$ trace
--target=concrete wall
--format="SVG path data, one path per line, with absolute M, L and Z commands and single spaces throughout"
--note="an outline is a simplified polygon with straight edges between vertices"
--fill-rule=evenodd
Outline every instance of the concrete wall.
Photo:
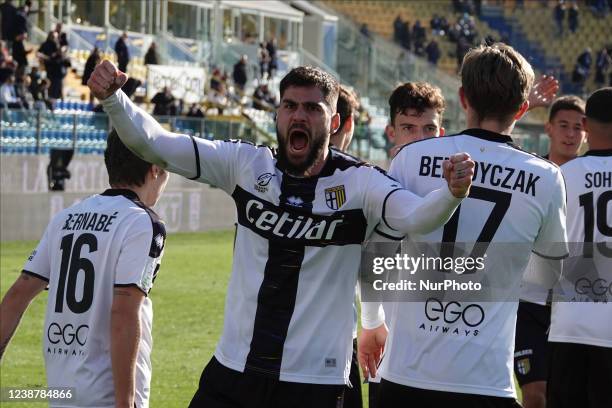
M 69 166 L 72 177 L 66 181 L 66 192 L 48 192 L 46 170 L 49 160 L 48 156 L 2 156 L 0 158 L 0 240 L 38 240 L 52 216 L 61 210 L 90 195 L 104 191 L 108 186 L 108 179 L 102 156 L 75 156 Z M 188 180 L 180 176 L 172 174 L 164 194 L 154 209 L 165 221 L 168 232 L 190 232 L 232 228 L 236 218 L 234 201 L 222 190 Z

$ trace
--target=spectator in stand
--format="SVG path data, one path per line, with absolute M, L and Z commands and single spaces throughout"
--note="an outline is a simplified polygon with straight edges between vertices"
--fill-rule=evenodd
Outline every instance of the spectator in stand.
M 456 50 L 457 66 L 457 71 L 458 73 L 460 69 L 463 61 L 464 56 L 466 55 L 470 48 L 470 44 L 467 39 L 463 36 L 461 36 L 458 41 L 457 44 Z
M 47 79 L 41 79 L 36 67 L 32 67 L 30 74 L 30 93 L 34 101 L 34 109 L 44 109 L 53 110 L 53 104 L 49 97 L 48 92 L 50 85 L 50 81 Z
M 270 91 L 267 84 L 263 83 L 257 87 L 253 95 L 253 108 L 260 110 L 270 111 L 274 111 L 276 108 L 276 100 Z
M 63 99 L 63 79 L 66 73 L 66 63 L 60 49 L 57 32 L 51 31 L 48 35 L 47 40 L 41 44 L 38 53 L 39 58 L 44 62 L 45 69 L 47 73 L 47 77 L 50 81 L 49 96 L 53 99 Z
M 118 39 L 115 44 L 114 48 L 117 55 L 118 69 L 123 72 L 127 72 L 127 67 L 129 63 L 130 59 L 129 49 L 127 44 L 128 36 L 127 32 L 123 32 L 123 33 Z
M 400 14 L 398 14 L 395 19 L 393 23 L 393 36 L 394 42 L 398 44 L 402 44 L 402 40 L 404 35 L 404 30 L 405 26 Z
M 579 11 L 577 3 L 576 4 L 575 0 L 569 8 L 568 13 L 568 23 L 569 29 L 573 34 L 577 31 L 579 24 Z
M 20 66 L 26 67 L 28 64 L 27 55 L 33 51 L 31 50 L 26 50 L 24 44 L 27 37 L 27 31 L 16 36 L 13 43 L 12 56 L 14 61 Z
M 360 33 L 365 36 L 365 37 L 370 38 L 371 34 L 368 25 L 365 23 L 363 23 L 360 27 Z
M 32 97 L 29 91 L 30 79 L 26 72 L 26 66 L 18 66 L 15 73 L 15 81 L 14 85 L 17 98 L 21 101 L 23 107 L 30 108 L 32 104 Z
M 268 65 L 270 61 L 270 59 L 268 51 L 264 43 L 260 41 L 258 51 L 258 62 L 260 70 L 260 79 L 264 78 L 265 74 L 268 70 Z
M 589 75 L 592 62 L 591 52 L 590 48 L 586 48 L 584 52 L 577 58 L 573 73 L 572 74 L 572 82 L 580 88 L 581 92 L 585 92 L 583 88 L 586 81 Z
M 463 0 L 453 0 L 453 11 L 456 13 L 462 13 L 464 8 L 463 4 Z
M 425 50 L 427 55 L 427 58 L 430 63 L 436 66 L 441 55 L 441 52 L 438 43 L 435 39 L 432 39 L 427 46 Z
M 66 53 L 68 50 L 69 45 L 67 36 L 66 32 L 63 31 L 63 25 L 60 21 L 60 23 L 57 23 L 54 31 L 57 32 L 58 36 L 58 40 L 62 53 Z
M 14 41 L 17 36 L 24 33 L 28 33 L 28 15 L 30 7 L 30 3 L 26 2 L 23 6 L 19 7 L 14 17 L 12 37 L 11 36 L 11 41 Z
M 193 103 L 190 107 L 186 114 L 187 117 L 201 118 L 205 117 L 204 113 L 198 103 Z
M 559 0 L 557 4 L 554 9 L 554 18 L 557 26 L 558 32 L 559 35 L 563 35 L 563 27 L 566 13 L 564 1 L 563 0 Z
M 1 29 L 2 40 L 9 42 L 12 42 L 14 38 L 14 27 L 15 17 L 17 12 L 17 8 L 13 4 L 13 0 L 6 0 L 0 5 L 1 25 Z
M 237 88 L 243 93 L 248 79 L 247 72 L 247 62 L 248 58 L 247 55 L 242 55 L 239 61 L 234 65 L 233 70 L 233 80 Z
M 420 43 L 424 43 L 426 39 L 426 33 L 425 29 L 421 24 L 420 20 L 416 20 L 412 30 L 412 36 L 415 43 L 416 44 Z
M 169 87 L 165 86 L 161 91 L 154 95 L 151 101 L 154 105 L 153 115 L 157 115 L 166 116 L 171 114 L 172 109 L 172 105 L 174 105 L 175 99 L 170 91 Z
M 440 19 L 440 24 L 439 22 L 440 30 L 440 35 L 442 35 L 443 36 L 448 34 L 450 27 L 450 25 L 446 17 L 442 16 Z
M 412 36 L 411 32 L 412 32 L 409 21 L 405 21 L 404 24 L 403 35 L 400 43 L 402 47 L 406 49 L 407 50 L 411 50 L 412 48 Z
M 278 67 L 277 44 L 276 40 L 273 36 L 266 44 L 266 49 L 268 53 L 269 57 L 268 70 L 268 78 L 272 78 Z
M 207 100 L 212 106 L 218 110 L 219 115 L 223 115 L 223 111 L 228 107 L 229 101 L 226 87 L 225 82 L 220 82 L 218 88 L 211 88 L 207 96 Z
M 609 55 L 605 46 L 599 52 L 596 59 L 595 74 L 595 82 L 598 88 L 605 87 L 606 77 L 607 73 L 612 65 L 612 56 Z
M 157 51 L 156 43 L 152 42 L 147 51 L 144 57 L 144 64 L 147 65 L 158 65 L 159 63 L 159 59 Z
M 15 77 L 12 72 L 4 73 L 2 80 L 2 84 L 0 87 L 0 107 L 6 107 L 10 109 L 22 109 L 23 105 L 17 95 L 14 84 L 15 84 Z

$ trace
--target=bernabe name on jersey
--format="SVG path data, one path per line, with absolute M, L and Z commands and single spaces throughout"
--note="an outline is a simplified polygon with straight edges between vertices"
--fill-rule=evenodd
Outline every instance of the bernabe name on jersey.
M 488 184 L 495 187 L 499 187 L 515 191 L 519 191 L 526 194 L 536 195 L 536 182 L 541 178 L 532 173 L 510 167 L 503 167 L 499 165 L 483 162 L 475 161 L 473 181 L 482 184 Z M 419 176 L 428 176 L 436 178 L 443 178 L 443 171 L 442 167 L 444 160 L 448 160 L 448 157 L 436 156 L 422 156 L 419 171 Z
M 117 217 L 118 212 L 115 212 L 111 215 L 95 213 L 96 212 L 85 212 L 81 213 L 73 213 L 69 214 L 63 225 L 62 230 L 77 231 L 75 230 L 109 232 L 109 228 Z

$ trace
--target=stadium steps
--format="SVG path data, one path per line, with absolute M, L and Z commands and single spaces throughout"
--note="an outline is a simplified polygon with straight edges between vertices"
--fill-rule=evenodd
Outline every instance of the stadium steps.
M 553 3 L 548 4 L 547 7 L 543 7 L 537 2 L 526 2 L 524 9 L 513 10 L 507 5 L 503 13 L 509 18 L 513 20 L 514 24 L 520 28 L 528 40 L 534 43 L 543 45 L 542 50 L 549 58 L 557 60 L 558 67 L 561 71 L 561 78 L 566 86 L 563 90 L 567 92 L 576 91 L 571 85 L 571 76 L 577 57 L 588 46 L 592 49 L 593 62 L 589 79 L 586 84 L 586 89 L 595 89 L 594 77 L 596 58 L 596 53 L 611 41 L 612 33 L 612 14 L 605 18 L 597 18 L 584 6 L 579 8 L 579 25 L 576 33 L 570 33 L 566 22 L 563 36 L 558 36 L 556 24 L 553 17 L 554 7 Z

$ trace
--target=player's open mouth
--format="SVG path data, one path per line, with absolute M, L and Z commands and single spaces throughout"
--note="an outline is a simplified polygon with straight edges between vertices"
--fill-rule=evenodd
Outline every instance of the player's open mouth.
M 292 130 L 289 135 L 289 147 L 292 152 L 298 153 L 302 153 L 306 151 L 308 147 L 309 143 L 309 137 L 306 131 L 302 130 Z

